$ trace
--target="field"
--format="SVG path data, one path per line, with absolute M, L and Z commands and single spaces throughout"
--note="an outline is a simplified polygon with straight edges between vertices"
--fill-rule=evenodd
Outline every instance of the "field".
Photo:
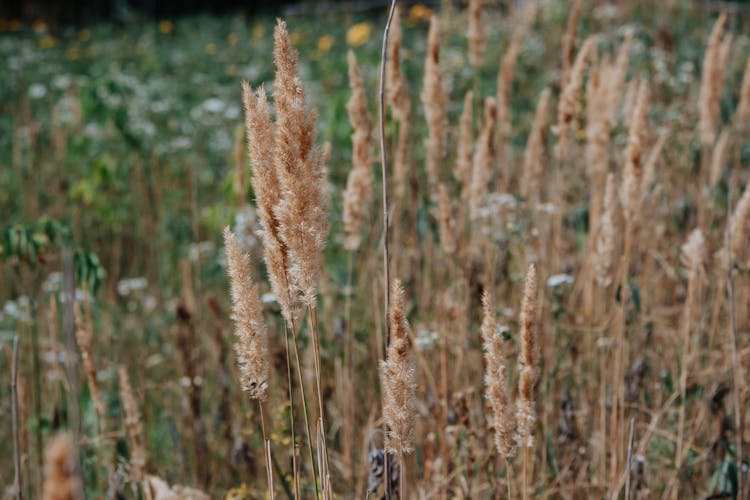
M 431 8 L 416 2 L 397 9 L 389 31 L 383 100 L 388 230 L 384 230 L 378 83 L 387 11 L 288 11 L 281 21 L 269 15 L 145 20 L 125 10 L 119 23 L 53 30 L 44 24 L 0 20 L 0 345 L 0 480 L 3 498 L 146 498 L 750 498 L 747 371 L 750 360 L 750 142 L 750 12 L 743 3 L 562 1 L 514 2 L 470 0 Z

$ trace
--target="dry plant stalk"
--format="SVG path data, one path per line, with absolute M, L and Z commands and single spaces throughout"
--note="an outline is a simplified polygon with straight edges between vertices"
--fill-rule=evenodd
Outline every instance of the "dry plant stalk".
M 447 118 L 448 96 L 440 69 L 440 48 L 438 18 L 433 15 L 430 22 L 427 53 L 425 61 L 423 90 L 420 95 L 428 128 L 428 137 L 424 140 L 425 150 L 425 165 L 429 185 L 432 189 L 440 182 L 441 174 L 441 168 L 446 158 L 447 134 Z
M 520 347 L 518 400 L 516 404 L 516 417 L 517 425 L 516 442 L 520 448 L 534 448 L 534 427 L 536 419 L 534 387 L 537 376 L 538 343 L 537 338 L 536 316 L 537 312 L 537 283 L 536 268 L 534 264 L 530 264 L 526 272 L 524 292 L 521 307 L 520 318 Z
M 561 88 L 565 88 L 568 82 L 571 69 L 575 55 L 575 45 L 578 23 L 580 18 L 582 5 L 582 0 L 575 0 L 567 23 L 566 30 L 563 36 L 562 43 L 562 65 Z
M 596 56 L 596 37 L 592 35 L 586 39 L 583 45 L 579 51 L 566 84 L 562 91 L 558 105 L 558 111 L 557 132 L 558 136 L 555 148 L 555 158 L 559 161 L 563 159 L 567 151 L 568 135 L 571 123 L 577 112 L 577 105 L 581 90 L 586 66 L 589 60 Z
M 468 202 L 468 194 L 471 183 L 472 169 L 473 144 L 474 140 L 473 129 L 473 93 L 470 89 L 464 96 L 463 108 L 459 120 L 458 135 L 456 143 L 456 164 L 454 172 L 454 176 L 461 186 L 461 190 L 462 194 L 461 198 L 464 203 Z
M 731 35 L 721 37 L 727 20 L 727 12 L 722 12 L 715 23 L 709 38 L 704 58 L 698 104 L 699 108 L 699 117 L 698 128 L 702 147 L 707 148 L 713 144 L 719 118 L 719 107 L 721 96 L 726 62 L 731 44 Z
M 73 438 L 70 434 L 63 432 L 53 437 L 47 447 L 45 455 L 44 478 L 42 493 L 42 500 L 81 500 L 85 498 L 78 460 L 78 455 Z
M 232 319 L 235 324 L 235 333 L 236 339 L 234 346 L 239 372 L 241 389 L 252 399 L 264 401 L 267 397 L 269 374 L 269 364 L 268 337 L 264 320 L 258 285 L 253 282 L 251 275 L 251 263 L 248 255 L 242 252 L 235 236 L 227 226 L 224 231 L 225 249 L 231 288 L 232 306 Z
M 484 118 L 475 149 L 472 162 L 472 178 L 470 191 L 471 195 L 469 209 L 470 219 L 474 221 L 480 218 L 482 209 L 486 206 L 488 190 L 488 185 L 492 177 L 494 158 L 493 140 L 495 131 L 497 115 L 496 100 L 491 97 L 487 97 L 484 104 Z
M 471 66 L 476 69 L 481 66 L 483 57 L 487 42 L 487 27 L 484 18 L 484 9 L 486 0 L 469 0 L 468 11 L 469 11 L 467 36 L 469 48 L 469 61 Z
M 146 455 L 143 438 L 143 428 L 138 407 L 130 381 L 128 373 L 123 365 L 118 368 L 119 389 L 123 414 L 124 425 L 130 438 L 131 472 L 131 477 L 139 484 L 143 482 L 144 478 L 146 459 Z
M 414 431 L 416 391 L 416 371 L 414 361 L 409 351 L 411 332 L 405 313 L 405 293 L 399 280 L 395 280 L 392 287 L 390 315 L 391 341 L 387 350 L 387 357 L 380 365 L 380 378 L 383 397 L 383 417 L 387 426 L 385 441 L 385 450 L 401 457 L 414 451 Z
M 531 208 L 535 208 L 541 198 L 541 183 L 545 162 L 545 131 L 547 127 L 547 122 L 550 94 L 550 89 L 545 89 L 540 95 L 535 112 L 531 130 L 528 137 L 523 157 L 521 187 L 521 193 Z
M 350 49 L 348 53 L 349 81 L 352 94 L 347 104 L 348 115 L 354 130 L 352 137 L 352 163 L 353 167 L 348 176 L 346 188 L 343 194 L 343 220 L 345 233 L 344 248 L 352 252 L 357 250 L 361 242 L 361 229 L 364 223 L 369 220 L 371 203 L 373 198 L 373 181 L 372 172 L 374 148 L 372 133 L 372 122 L 368 112 L 363 79 L 354 53 Z
M 507 378 L 505 356 L 502 337 L 495 318 L 495 314 L 490 293 L 485 289 L 482 299 L 483 315 L 481 329 L 486 367 L 484 382 L 485 386 L 485 399 L 489 402 L 492 412 L 489 421 L 490 426 L 494 429 L 495 445 L 500 456 L 504 458 L 509 458 L 515 454 L 514 434 L 515 430 L 515 418 L 512 405 L 507 390 Z
M 675 465 L 678 470 L 682 466 L 683 454 L 686 404 L 687 375 L 690 368 L 691 350 L 691 341 L 693 337 L 694 322 L 701 300 L 701 291 L 706 273 L 705 266 L 707 259 L 707 252 L 706 243 L 703 233 L 700 229 L 695 229 L 690 234 L 687 240 L 681 247 L 681 262 L 688 270 L 688 290 L 684 309 L 683 332 L 683 342 L 682 360 L 680 372 L 680 392 L 682 400 L 679 411 L 678 431 L 675 461 Z
M 444 183 L 438 184 L 439 206 L 439 218 L 439 231 L 441 248 L 444 253 L 451 254 L 456 251 L 455 221 L 453 215 L 448 189 Z

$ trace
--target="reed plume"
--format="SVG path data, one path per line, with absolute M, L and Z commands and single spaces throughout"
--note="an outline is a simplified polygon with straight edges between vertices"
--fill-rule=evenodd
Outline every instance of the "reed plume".
M 397 5 L 394 13 L 389 33 L 386 79 L 386 97 L 394 119 L 399 123 L 396 151 L 394 155 L 393 166 L 395 194 L 398 198 L 402 198 L 406 195 L 409 170 L 409 143 L 411 115 L 411 99 L 406 78 L 401 71 L 401 47 L 403 36 L 400 18 L 400 10 Z
M 267 396 L 269 373 L 269 364 L 268 339 L 258 287 L 251 278 L 251 263 L 248 255 L 243 253 L 233 233 L 227 227 L 224 231 L 224 239 L 228 273 L 230 280 L 232 303 L 232 318 L 235 324 L 235 340 L 234 347 L 239 369 L 240 385 L 251 399 L 265 400 Z
M 570 13 L 562 41 L 562 65 L 561 88 L 565 88 L 568 82 L 575 55 L 575 45 L 578 23 L 580 18 L 582 6 L 582 0 L 575 0 Z
M 447 140 L 447 118 L 448 96 L 440 69 L 440 48 L 438 18 L 433 15 L 430 21 L 430 26 L 428 36 L 428 45 L 425 63 L 423 89 L 420 95 L 428 128 L 428 136 L 425 140 L 425 164 L 429 186 L 434 188 L 441 179 L 441 168 L 445 160 Z
M 470 89 L 464 96 L 463 108 L 459 120 L 458 136 L 457 140 L 456 165 L 454 172 L 454 176 L 460 183 L 462 190 L 462 199 L 465 203 L 468 199 L 468 190 L 471 184 L 473 145 L 474 140 L 473 131 L 473 93 Z
M 48 445 L 45 453 L 44 476 L 42 495 L 42 500 L 81 500 L 85 498 L 78 460 L 78 455 L 73 438 L 68 433 L 62 432 L 54 436 Z
M 261 224 L 260 236 L 263 244 L 264 258 L 272 290 L 280 304 L 282 314 L 288 324 L 292 320 L 294 313 L 294 302 L 291 294 L 287 276 L 287 271 L 289 260 L 287 247 L 280 235 L 279 222 L 274 212 L 275 207 L 281 197 L 281 188 L 275 167 L 274 136 L 274 129 L 265 92 L 262 87 L 254 94 L 246 82 L 242 82 L 248 149 L 252 167 L 252 175 L 251 182 L 256 199 L 257 209 Z
M 273 211 L 279 222 L 279 232 L 288 250 L 289 262 L 289 274 L 303 301 L 309 307 L 316 308 L 317 284 L 322 267 L 328 229 L 328 206 L 327 165 L 329 152 L 327 147 L 318 150 L 315 146 L 317 112 L 306 112 L 307 103 L 304 89 L 299 77 L 297 65 L 298 55 L 292 47 L 285 23 L 279 19 L 274 34 L 274 60 L 276 71 L 273 88 L 276 113 L 276 140 L 275 147 L 276 169 L 282 196 Z
M 618 201 L 616 191 L 614 174 L 610 173 L 607 175 L 604 199 L 604 211 L 599 224 L 594 247 L 593 260 L 595 282 L 602 288 L 608 288 L 613 282 L 612 272 L 614 265 L 616 247 L 619 228 L 617 215 L 619 211 Z
M 586 66 L 589 60 L 595 56 L 596 50 L 596 36 L 590 36 L 585 41 L 578 53 L 566 84 L 562 91 L 558 105 L 557 137 L 557 142 L 555 146 L 555 156 L 559 161 L 564 157 L 567 150 L 568 134 L 571 123 L 576 114 L 577 104 L 582 86 Z
M 721 38 L 727 19 L 727 12 L 722 12 L 714 24 L 712 31 L 709 38 L 704 58 L 698 104 L 699 108 L 699 119 L 698 126 L 701 145 L 705 148 L 710 147 L 714 141 L 719 115 L 719 106 L 724 76 L 724 69 L 731 42 L 731 37 Z
M 146 455 L 143 438 L 143 426 L 135 397 L 130 381 L 128 373 L 124 366 L 119 366 L 118 371 L 119 387 L 124 424 L 130 438 L 131 476 L 137 483 L 142 483 L 144 478 L 146 459 Z
M 399 280 L 394 280 L 392 288 L 392 298 L 390 314 L 391 341 L 387 349 L 387 356 L 380 366 L 380 376 L 383 398 L 383 417 L 387 426 L 385 445 L 386 452 L 402 455 L 410 453 L 414 450 L 414 424 L 416 393 L 416 371 L 413 360 L 409 352 L 411 332 L 405 313 L 405 302 L 404 291 Z
M 640 82 L 637 98 L 630 127 L 625 155 L 625 161 L 621 197 L 626 226 L 626 233 L 631 235 L 638 221 L 642 199 L 641 192 L 648 123 L 649 86 L 645 80 Z
M 731 261 L 735 262 L 743 257 L 743 252 L 747 251 L 748 225 L 750 221 L 750 187 L 746 187 L 745 191 L 735 207 L 730 223 L 731 239 L 729 248 Z
M 353 167 L 348 176 L 346 188 L 343 194 L 343 220 L 345 233 L 344 248 L 350 251 L 355 251 L 361 243 L 361 227 L 370 217 L 370 207 L 373 197 L 373 180 L 372 173 L 374 145 L 372 135 L 372 124 L 368 111 L 363 79 L 354 53 L 350 49 L 348 53 L 349 79 L 352 94 L 347 104 L 348 114 L 354 130 L 352 137 L 352 163 Z
M 747 127 L 750 116 L 750 56 L 746 63 L 744 71 L 740 90 L 739 101 L 735 114 L 735 122 L 742 127 Z
M 497 109 L 497 128 L 496 132 L 497 148 L 501 161 L 507 161 L 506 154 L 506 146 L 512 134 L 511 113 L 511 93 L 513 81 L 515 74 L 518 56 L 520 51 L 525 31 L 525 27 L 519 23 L 514 30 L 509 44 L 501 60 L 497 80 L 497 93 L 496 97 Z M 503 166 L 507 169 L 507 165 Z
M 528 137 L 523 157 L 521 187 L 521 194 L 531 207 L 536 206 L 540 199 L 541 180 L 545 163 L 545 131 L 547 127 L 547 122 L 550 94 L 550 90 L 546 89 L 540 94 L 535 113 L 531 130 Z
M 455 222 L 447 187 L 442 181 L 438 186 L 439 203 L 438 210 L 439 215 L 438 220 L 439 220 L 440 242 L 442 251 L 447 254 L 455 253 L 456 247 Z
M 514 436 L 515 428 L 515 418 L 512 405 L 507 390 L 507 379 L 505 355 L 502 337 L 497 324 L 489 290 L 485 290 L 482 298 L 483 314 L 481 329 L 486 367 L 484 380 L 485 386 L 485 398 L 489 403 L 492 410 L 489 422 L 495 433 L 495 444 L 499 455 L 504 458 L 508 458 L 515 454 Z
M 709 180 L 711 189 L 712 188 L 716 187 L 722 176 L 729 151 L 730 129 L 723 130 L 713 147 L 711 158 L 710 175 Z
M 525 285 L 520 314 L 520 328 L 519 394 L 516 406 L 517 433 L 516 440 L 519 446 L 530 448 L 534 446 L 534 426 L 536 419 L 534 387 L 537 375 L 537 369 L 538 348 L 536 320 L 537 308 L 537 283 L 536 268 L 534 264 L 530 264 L 526 272 Z
M 471 220 L 475 220 L 480 217 L 482 209 L 486 206 L 488 190 L 488 185 L 492 177 L 494 158 L 494 152 L 493 141 L 495 130 L 497 114 L 496 102 L 494 98 L 487 97 L 484 104 L 484 117 L 475 149 L 472 162 L 472 169 L 471 194 L 469 211 Z
M 643 202 L 653 186 L 656 178 L 656 170 L 658 165 L 662 150 L 668 139 L 669 135 L 665 133 L 660 136 L 652 147 L 644 162 L 643 173 L 641 184 L 641 200 Z
M 630 48 L 632 44 L 633 32 L 627 31 L 615 61 L 611 64 L 604 62 L 592 72 L 588 82 L 586 95 L 587 117 L 586 136 L 587 140 L 585 152 L 592 193 L 590 213 L 590 228 L 591 234 L 596 234 L 603 201 L 601 195 L 604 191 L 604 185 L 608 167 L 610 136 L 616 120 L 617 108 L 625 81 L 629 60 Z
M 476 69 L 481 66 L 484 53 L 487 41 L 487 27 L 483 17 L 486 0 L 469 0 L 468 5 L 469 15 L 467 36 L 469 48 L 469 59 L 470 65 Z

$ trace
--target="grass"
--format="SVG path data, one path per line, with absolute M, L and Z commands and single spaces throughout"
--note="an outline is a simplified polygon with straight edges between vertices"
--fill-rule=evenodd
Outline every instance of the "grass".
M 385 323 L 378 174 L 374 177 L 375 199 L 359 250 L 350 253 L 343 245 L 342 196 L 352 160 L 347 49 L 356 51 L 371 114 L 375 118 L 380 36 L 386 14 L 379 12 L 286 17 L 292 43 L 299 52 L 299 72 L 309 100 L 318 110 L 317 144 L 329 141 L 330 228 L 317 304 L 288 332 L 267 281 L 244 140 L 241 80 L 272 90 L 273 18 L 197 17 L 158 21 L 137 19 L 51 33 L 43 24 L 0 23 L 0 57 L 8 69 L 0 73 L 0 304 L 0 344 L 9 356 L 0 356 L 0 416 L 11 422 L 11 340 L 19 336 L 21 441 L 26 497 L 41 494 L 43 449 L 59 429 L 81 429 L 76 441 L 86 490 L 92 498 L 113 490 L 137 498 L 143 480 L 129 463 L 134 454 L 118 387 L 118 366 L 129 372 L 143 428 L 147 474 L 230 498 L 255 498 L 267 492 L 267 465 L 272 471 L 275 496 L 312 496 L 322 485 L 313 473 L 324 462 L 337 496 L 361 498 L 382 451 L 379 363 L 383 356 Z M 448 159 L 441 167 L 456 225 L 457 251 L 441 249 L 437 191 L 428 190 L 422 137 L 428 134 L 420 98 L 430 10 L 418 5 L 403 13 L 402 67 L 413 101 L 408 196 L 392 196 L 392 276 L 403 281 L 416 374 L 415 454 L 400 457 L 406 477 L 398 478 L 410 497 L 620 495 L 629 469 L 633 496 L 737 494 L 738 413 L 747 420 L 747 391 L 737 383 L 748 363 L 750 273 L 737 256 L 727 294 L 727 268 L 713 255 L 723 247 L 727 214 L 746 190 L 750 143 L 734 133 L 718 184 L 710 189 L 697 179 L 708 152 L 697 137 L 699 87 L 707 39 L 716 16 L 697 4 L 644 2 L 584 8 L 578 27 L 576 49 L 594 32 L 600 53 L 615 54 L 627 27 L 635 32 L 626 81 L 649 81 L 646 152 L 667 133 L 652 185 L 647 187 L 632 254 L 614 265 L 614 286 L 593 285 L 589 203 L 592 193 L 585 166 L 587 71 L 570 128 L 568 155 L 555 159 L 553 126 L 545 134 L 546 162 L 540 184 L 542 210 L 518 196 L 523 154 L 539 94 L 551 88 L 550 124 L 554 126 L 560 90 L 560 49 L 569 11 L 565 1 L 546 2 L 523 38 L 511 91 L 511 127 L 506 160 L 494 159 L 510 197 L 501 195 L 492 176 L 482 224 L 466 221 L 467 206 L 451 173 L 465 92 L 474 91 L 474 138 L 480 129 L 483 99 L 496 93 L 497 69 L 518 19 L 492 1 L 488 9 L 489 37 L 482 67 L 468 65 L 465 14 L 446 5 L 440 12 L 440 66 L 448 88 Z M 484 402 L 480 296 L 490 289 L 510 383 L 517 383 L 523 277 L 529 262 L 537 262 L 539 281 L 538 327 L 540 358 L 536 376 L 534 446 L 505 461 L 496 456 L 489 405 Z M 241 395 L 234 356 L 222 231 L 229 224 L 251 258 L 253 279 L 259 283 L 270 342 L 269 398 L 260 417 L 257 404 Z M 90 300 L 97 378 L 106 409 L 104 435 L 83 370 L 66 371 L 67 343 L 73 334 L 72 303 L 64 300 L 74 278 L 78 305 Z M 744 13 L 730 13 L 726 31 L 734 35 L 719 111 L 720 130 L 731 128 L 750 42 Z M 679 249 L 696 226 L 707 237 L 706 278 L 696 286 Z M 609 148 L 608 171 L 622 175 L 630 131 L 626 106 L 618 110 Z M 12 485 L 13 454 L 11 425 L 0 427 L 0 483 Z M 302 425 L 300 379 L 304 379 L 312 425 Z M 296 338 L 300 361 L 291 371 L 285 335 Z M 389 156 L 393 159 L 399 124 L 386 121 Z M 625 464 L 630 420 L 634 421 L 633 465 Z M 310 457 L 322 441 L 328 451 L 325 461 Z M 318 417 L 324 422 L 325 440 L 316 436 Z M 264 435 L 272 442 L 268 463 Z

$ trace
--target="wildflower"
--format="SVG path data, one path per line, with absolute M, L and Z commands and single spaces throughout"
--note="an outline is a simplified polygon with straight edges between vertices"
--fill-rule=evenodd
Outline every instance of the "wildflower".
M 434 14 L 434 11 L 425 5 L 419 3 L 412 6 L 409 12 L 408 20 L 413 23 L 420 21 L 426 22 L 430 20 Z
M 159 31 L 161 34 L 168 35 L 172 33 L 174 26 L 172 22 L 168 20 L 164 20 L 159 23 Z
M 317 44 L 318 51 L 324 54 L 328 52 L 332 47 L 334 45 L 335 39 L 333 36 L 327 34 L 320 37 L 318 41 L 318 46 Z
M 368 41 L 372 33 L 372 25 L 368 22 L 362 22 L 354 25 L 347 30 L 346 39 L 348 44 L 355 47 L 362 45 Z

